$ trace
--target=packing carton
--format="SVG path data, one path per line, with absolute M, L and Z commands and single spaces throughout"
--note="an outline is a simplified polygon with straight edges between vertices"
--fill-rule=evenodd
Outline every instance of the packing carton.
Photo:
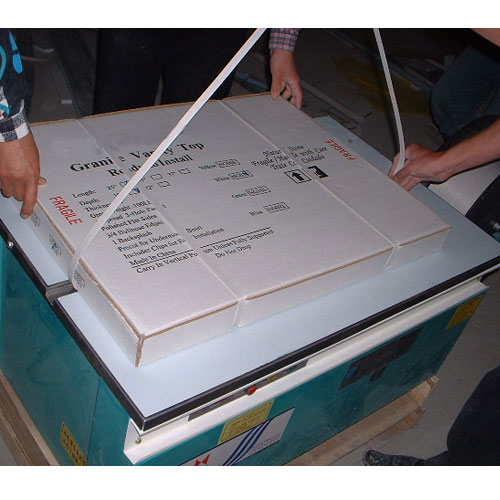
M 387 268 L 440 249 L 450 228 L 427 208 L 286 101 L 263 95 L 208 102 L 103 226 L 81 258 L 77 269 L 81 293 L 108 327 L 109 332 L 137 367 L 227 332 L 234 327 L 248 324 L 374 275 Z M 31 220 L 43 244 L 51 249 L 59 266 L 67 270 L 71 257 L 99 216 L 186 111 L 188 105 L 168 106 L 46 124 L 33 127 L 47 184 L 40 187 L 38 205 Z

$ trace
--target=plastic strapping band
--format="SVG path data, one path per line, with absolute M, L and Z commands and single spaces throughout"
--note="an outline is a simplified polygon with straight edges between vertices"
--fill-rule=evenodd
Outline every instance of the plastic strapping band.
M 183 116 L 172 130 L 141 167 L 132 177 L 112 202 L 105 210 L 93 226 L 88 232 L 74 254 L 70 263 L 69 270 L 69 277 L 74 287 L 78 290 L 77 280 L 75 278 L 75 269 L 83 253 L 96 235 L 118 207 L 144 176 L 161 155 L 171 144 L 224 81 L 235 68 L 264 32 L 266 28 L 260 28 L 255 30 L 252 34 L 217 77 L 203 93 L 193 104 Z
M 401 120 L 396 98 L 385 53 L 379 29 L 375 28 L 373 30 L 379 51 L 387 85 L 392 103 L 394 115 L 399 141 L 399 150 L 400 154 L 397 166 L 394 172 L 398 172 L 404 165 L 405 161 L 405 144 Z

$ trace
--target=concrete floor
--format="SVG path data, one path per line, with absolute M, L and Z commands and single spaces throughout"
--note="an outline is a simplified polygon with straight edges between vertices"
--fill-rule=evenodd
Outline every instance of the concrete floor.
M 391 109 L 384 83 L 374 55 L 371 30 L 304 29 L 301 33 L 296 51 L 296 58 L 303 82 L 305 93 L 303 110 L 313 117 L 330 115 L 387 157 L 392 158 L 397 150 Z M 382 451 L 428 457 L 445 450 L 447 431 L 467 398 L 485 373 L 500 364 L 500 340 L 497 309 L 500 302 L 500 273 L 496 272 L 484 280 L 491 289 L 438 374 L 439 382 L 427 405 L 427 410 L 416 426 L 407 432 L 391 438 L 381 437 L 331 465 L 361 465 L 362 456 L 367 449 L 374 448 Z M 455 33 L 441 34 L 441 40 L 435 41 L 434 34 L 421 30 L 390 30 L 382 33 L 390 59 L 397 64 L 397 75 L 393 75 L 407 144 L 414 142 L 436 149 L 443 141 L 429 114 L 429 89 L 447 64 L 461 49 Z M 84 115 L 91 101 L 84 91 L 85 85 L 91 88 L 92 74 L 87 75 L 90 80 L 77 88 L 64 69 L 60 52 L 48 30 L 34 30 L 34 49 L 31 62 L 26 60 L 24 65 L 30 65 L 34 74 L 34 87 L 30 120 L 34 123 Z M 259 91 L 269 83 L 266 46 L 263 40 L 240 65 L 232 91 L 234 95 Z M 76 45 L 85 46 L 85 62 L 91 68 L 95 54 L 96 30 L 75 30 Z M 0 437 L 0 465 L 16 465 L 16 461 Z

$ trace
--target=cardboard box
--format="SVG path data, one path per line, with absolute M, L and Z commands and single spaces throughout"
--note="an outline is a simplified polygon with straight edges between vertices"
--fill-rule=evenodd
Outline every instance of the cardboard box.
M 385 267 L 395 265 L 439 249 L 450 228 L 424 206 L 362 159 L 350 160 L 351 152 L 339 153 L 330 134 L 284 100 L 274 101 L 267 95 L 208 102 L 111 217 L 83 255 L 77 270 L 83 285 L 79 291 L 96 310 L 119 345 L 138 366 L 222 334 L 231 329 L 277 313 L 381 272 Z M 33 130 L 40 152 L 42 172 L 48 183 L 40 188 L 38 205 L 32 221 L 43 243 L 53 250 L 60 266 L 66 270 L 73 253 L 100 214 L 173 127 L 189 106 L 161 107 L 40 125 Z M 375 189 L 357 183 L 368 178 Z
M 336 196 L 344 201 L 367 222 L 387 237 L 395 247 L 387 267 L 395 267 L 425 255 L 441 249 L 448 236 L 451 227 L 418 200 L 406 192 L 394 182 L 390 182 L 385 175 L 361 157 L 348 146 L 325 130 L 319 131 L 316 123 L 299 110 L 290 108 L 285 101 L 281 100 L 273 107 L 272 115 L 267 116 L 265 111 L 269 109 L 267 101 L 262 97 L 254 100 L 251 104 L 244 100 L 230 100 L 227 104 L 252 126 L 258 126 L 260 131 L 279 148 L 287 153 L 313 178 L 321 183 Z M 279 125 L 286 122 L 286 128 Z

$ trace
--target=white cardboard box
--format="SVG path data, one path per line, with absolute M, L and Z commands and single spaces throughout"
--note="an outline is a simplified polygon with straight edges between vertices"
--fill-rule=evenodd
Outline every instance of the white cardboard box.
M 450 227 L 413 197 L 343 145 L 303 113 L 284 100 L 272 100 L 268 94 L 208 102 L 111 217 L 83 255 L 78 270 L 83 285 L 79 291 L 97 311 L 112 335 L 137 367 L 226 332 L 234 326 L 247 324 L 379 273 L 387 266 L 394 266 L 441 248 Z M 46 124 L 32 127 L 40 151 L 42 174 L 49 182 L 39 190 L 38 205 L 32 220 L 43 243 L 53 250 L 61 267 L 66 270 L 72 255 L 99 215 L 189 108 L 183 104 Z
M 371 225 L 387 237 L 395 247 L 387 267 L 395 267 L 442 248 L 451 227 L 414 197 L 410 195 L 394 182 L 389 182 L 386 176 L 326 130 L 319 131 L 318 126 L 314 121 L 295 108 L 291 109 L 284 100 L 280 100 L 274 108 L 271 117 L 264 120 L 259 120 L 269 107 L 265 99 L 259 98 L 250 104 L 242 99 L 229 101 L 228 105 L 252 126 L 258 126 L 260 131 L 280 149 L 287 152 L 310 176 L 320 182 L 337 197 L 343 200 Z M 287 127 L 280 127 L 279 123 L 287 123 Z

